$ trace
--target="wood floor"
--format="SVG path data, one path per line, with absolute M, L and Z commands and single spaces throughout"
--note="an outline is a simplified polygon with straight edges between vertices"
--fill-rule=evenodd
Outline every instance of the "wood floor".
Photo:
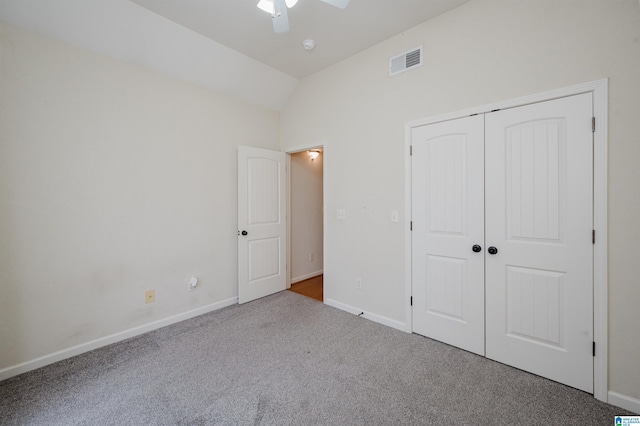
M 323 300 L 323 275 L 321 275 L 302 281 L 301 281 L 291 285 L 290 291 L 315 299 L 322 302 Z

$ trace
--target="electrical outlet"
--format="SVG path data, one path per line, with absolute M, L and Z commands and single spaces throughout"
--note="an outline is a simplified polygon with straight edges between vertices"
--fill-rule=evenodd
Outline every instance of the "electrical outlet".
M 193 291 L 195 290 L 198 283 L 198 281 L 196 277 L 192 277 L 189 282 L 189 291 Z
M 357 278 L 359 279 L 356 279 L 356 289 L 361 290 L 363 289 L 362 279 L 361 278 Z
M 145 293 L 145 303 L 151 303 L 155 302 L 155 290 L 147 290 Z
M 313 262 L 315 257 L 314 253 L 310 253 L 308 257 L 309 262 Z

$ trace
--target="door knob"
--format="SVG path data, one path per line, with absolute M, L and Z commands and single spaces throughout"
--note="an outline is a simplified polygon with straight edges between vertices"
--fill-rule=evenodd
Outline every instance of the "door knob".
M 481 251 L 482 250 L 481 246 L 476 244 L 472 246 L 472 251 L 477 253 Z
M 492 246 L 488 248 L 488 250 L 489 254 L 494 255 L 498 253 L 498 249 L 496 247 Z
M 242 236 L 244 236 L 248 235 L 248 232 L 245 230 L 244 229 L 241 233 Z

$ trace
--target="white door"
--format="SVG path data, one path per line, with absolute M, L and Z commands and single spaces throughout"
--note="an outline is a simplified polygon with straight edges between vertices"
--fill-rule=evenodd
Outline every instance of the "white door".
M 244 303 L 286 289 L 286 191 L 285 153 L 249 147 L 239 146 L 238 152 L 238 303 Z
M 484 324 L 484 166 L 483 116 L 475 116 L 416 128 L 412 134 L 412 265 L 413 331 L 481 355 L 485 353 Z
M 486 345 L 487 357 L 589 392 L 593 392 L 593 368 L 592 345 L 593 338 L 592 215 L 592 94 L 584 94 L 487 114 L 485 131 L 486 167 L 486 245 L 497 248 L 497 254 L 486 254 Z

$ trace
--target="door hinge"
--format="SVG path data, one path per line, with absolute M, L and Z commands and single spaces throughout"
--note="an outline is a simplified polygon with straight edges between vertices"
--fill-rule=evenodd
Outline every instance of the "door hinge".
M 595 358 L 596 354 L 596 343 L 597 342 L 593 341 L 592 348 L 592 354 Z
M 412 156 L 412 145 L 410 145 L 410 156 Z
M 410 306 L 413 306 L 413 298 L 411 295 L 410 300 Z
M 592 117 L 592 132 L 595 132 L 596 128 L 596 118 L 594 117 Z
M 594 230 L 592 230 L 592 244 L 595 244 L 596 240 L 596 231 Z
M 412 221 L 410 221 L 410 231 L 412 231 Z

